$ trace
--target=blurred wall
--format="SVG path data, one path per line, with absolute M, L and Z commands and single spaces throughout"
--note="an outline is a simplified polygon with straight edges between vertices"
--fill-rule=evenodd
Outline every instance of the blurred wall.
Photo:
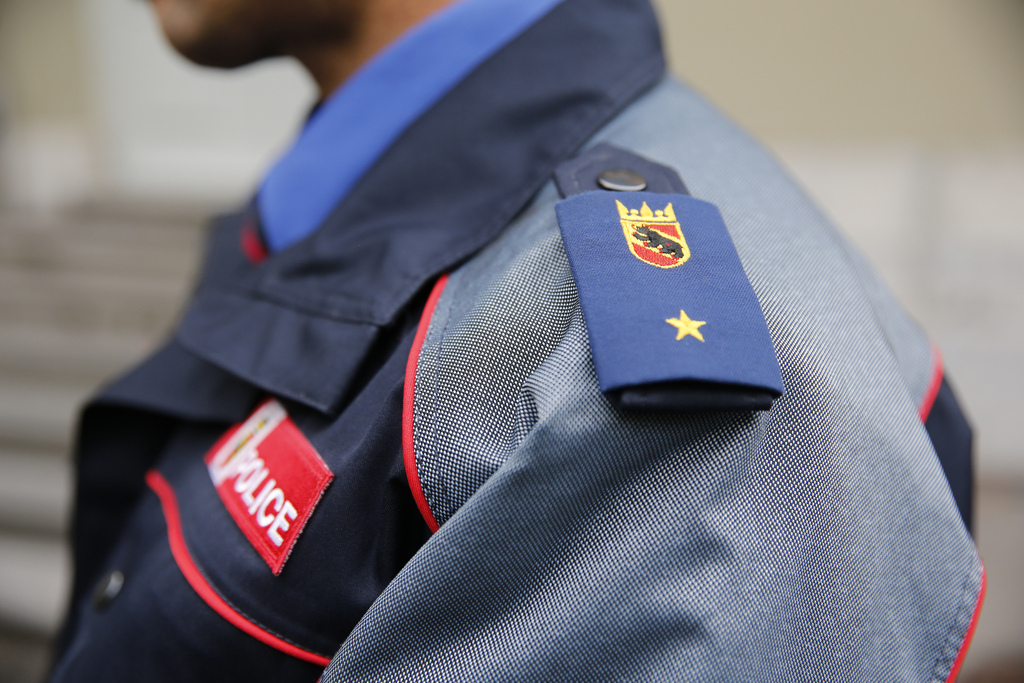
M 142 199 L 231 202 L 248 192 L 263 169 L 288 141 L 313 99 L 313 88 L 297 66 L 281 59 L 229 73 L 200 69 L 178 58 L 163 41 L 147 3 L 133 0 L 0 0 L 0 130 L 4 130 L 2 154 L 2 196 L 10 203 L 50 210 L 91 198 L 127 196 Z
M 833 145 L 909 144 L 944 150 L 1024 144 L 1024 3 L 1020 0 L 863 0 L 854 4 L 805 0 L 698 2 L 693 0 L 655 0 L 663 18 L 672 68 L 768 143 L 794 142 Z M 313 95 L 300 71 L 287 63 L 264 64 L 229 74 L 198 69 L 181 61 L 162 43 L 146 3 L 133 0 L 0 0 L 0 106 L 19 132 L 34 127 L 64 128 L 64 141 L 75 134 L 104 173 L 88 181 L 106 191 L 152 194 L 238 192 L 287 140 Z M 183 178 L 207 167 L 220 170 L 215 188 Z M 224 174 L 237 178 L 231 186 Z
M 36 205 L 42 205 L 72 201 L 85 196 L 91 169 L 90 141 L 88 133 L 90 92 L 82 59 L 87 50 L 87 37 L 84 33 L 73 0 L 0 0 L 0 188 L 2 197 Z
M 1020 0 L 863 0 L 854 4 L 805 0 L 698 2 L 693 0 L 655 0 L 664 20 L 667 46 L 673 68 L 759 137 L 773 143 L 797 141 L 825 145 L 908 144 L 941 149 L 987 148 L 1024 145 L 1024 3 Z M 0 0 L 0 109 L 15 132 L 48 127 L 65 141 L 77 135 L 90 163 L 103 169 L 101 180 L 92 173 L 90 190 L 164 194 L 202 192 L 208 185 L 179 178 L 207 165 L 238 177 L 232 188 L 237 192 L 287 140 L 313 95 L 305 77 L 289 63 L 266 64 L 229 74 L 197 69 L 174 56 L 161 40 L 146 3 L 135 0 Z M 218 190 L 228 195 L 228 181 Z
M 0 5 L 0 77 L 4 82 L 6 113 L 22 121 L 52 120 L 81 121 L 86 114 L 87 87 L 83 79 L 85 71 L 81 68 L 81 58 L 85 49 L 84 38 L 73 3 L 66 0 L 1 0 Z
M 93 74 L 89 105 L 98 125 L 96 131 L 103 145 L 104 191 L 138 196 L 225 199 L 234 200 L 247 194 L 258 179 L 260 172 L 287 143 L 314 98 L 313 88 L 297 65 L 284 59 L 259 64 L 230 73 L 198 68 L 179 58 L 163 41 L 147 3 L 122 0 L 79 0 Z
M 668 50 L 675 71 L 697 86 L 756 135 L 767 140 L 792 139 L 830 144 L 847 143 L 909 142 L 940 148 L 1024 144 L 1024 3 L 1020 0 L 861 0 L 854 2 L 799 0 L 700 2 L 693 0 L 655 0 L 665 20 Z

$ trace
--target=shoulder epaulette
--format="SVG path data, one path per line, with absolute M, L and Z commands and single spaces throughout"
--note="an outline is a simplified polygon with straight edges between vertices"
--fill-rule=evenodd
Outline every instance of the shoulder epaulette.
M 611 400 L 623 408 L 697 410 L 767 409 L 784 389 L 770 334 L 758 301 L 717 206 L 690 196 L 674 170 L 608 145 L 600 145 L 564 165 L 556 173 L 557 185 L 565 198 L 556 205 L 557 218 L 580 299 L 600 387 Z

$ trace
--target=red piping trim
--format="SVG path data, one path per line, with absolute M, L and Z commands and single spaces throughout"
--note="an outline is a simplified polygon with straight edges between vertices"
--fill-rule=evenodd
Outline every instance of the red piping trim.
M 431 530 L 436 532 L 439 526 L 426 500 L 418 473 L 414 449 L 414 407 L 416 371 L 420 352 L 436 306 L 448 280 L 448 275 L 444 274 L 436 282 L 426 303 L 407 363 L 404 387 L 402 430 L 403 454 L 405 469 L 412 494 L 422 516 Z
M 946 683 L 954 683 L 959 673 L 972 641 L 981 612 L 987 588 L 987 575 L 983 564 L 982 569 L 981 585 L 977 601 L 971 622 L 966 633 L 958 654 L 954 662 Z
M 243 226 L 240 236 L 241 246 L 243 252 L 250 262 L 256 264 L 260 263 L 266 259 L 268 255 L 267 249 L 260 237 L 253 223 L 249 222 Z
M 267 645 L 293 657 L 325 667 L 331 662 L 330 658 L 310 652 L 288 642 L 257 625 L 231 607 L 212 587 L 193 561 L 185 542 L 180 520 L 180 514 L 176 497 L 172 487 L 162 475 L 154 470 L 150 470 L 145 477 L 147 484 L 159 498 L 166 521 L 170 548 L 175 561 L 185 578 L 201 599 L 223 618 L 244 632 Z
M 943 358 L 938 345 L 932 344 L 931 348 L 932 364 L 932 373 L 930 381 L 919 409 L 919 416 L 922 423 L 926 421 L 933 407 L 941 386 L 944 373 Z

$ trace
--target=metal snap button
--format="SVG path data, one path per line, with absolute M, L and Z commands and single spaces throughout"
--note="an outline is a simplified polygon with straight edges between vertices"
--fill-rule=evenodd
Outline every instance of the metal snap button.
M 647 186 L 647 182 L 644 176 L 636 172 L 626 169 L 608 169 L 601 172 L 597 179 L 598 184 L 603 188 L 607 190 L 624 192 L 629 191 L 643 191 Z
M 108 607 L 113 600 L 118 596 L 123 587 L 125 579 L 124 574 L 118 570 L 113 570 L 106 575 L 99 583 L 96 590 L 93 595 L 93 606 L 97 611 L 101 611 Z

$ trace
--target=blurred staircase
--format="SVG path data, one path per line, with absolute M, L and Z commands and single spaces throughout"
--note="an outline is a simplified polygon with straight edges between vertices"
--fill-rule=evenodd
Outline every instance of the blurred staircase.
M 72 492 L 72 464 L 68 456 L 76 415 L 84 400 L 102 383 L 144 355 L 168 333 L 191 286 L 208 208 L 115 204 L 85 206 L 69 213 L 47 217 L 0 210 L 0 683 L 38 681 L 47 668 L 49 643 L 61 620 L 71 575 L 66 543 Z

